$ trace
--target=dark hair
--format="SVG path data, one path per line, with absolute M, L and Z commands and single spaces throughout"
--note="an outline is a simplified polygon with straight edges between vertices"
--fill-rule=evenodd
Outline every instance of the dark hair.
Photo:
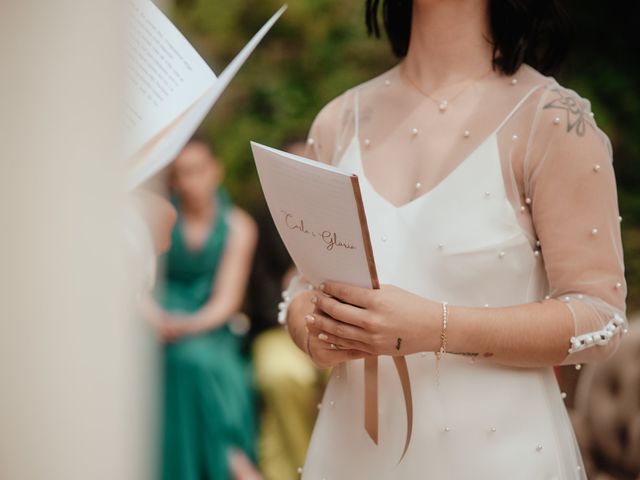
M 571 33 L 571 27 L 568 16 L 560 4 L 560 0 L 489 0 L 489 13 L 493 52 L 493 68 L 507 74 L 513 74 L 524 61 L 543 73 L 548 73 L 559 67 L 568 50 Z M 394 54 L 398 57 L 406 56 L 410 40 L 413 0 L 365 0 L 365 18 L 368 34 L 380 38 L 380 28 L 378 20 L 378 11 L 381 2 L 383 23 Z

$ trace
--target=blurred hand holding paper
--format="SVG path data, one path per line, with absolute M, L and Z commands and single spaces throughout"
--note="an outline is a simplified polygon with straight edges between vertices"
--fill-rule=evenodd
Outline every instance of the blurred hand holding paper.
M 288 251 L 299 270 L 314 286 L 328 279 L 367 288 L 378 288 L 378 281 L 357 176 L 334 167 L 256 143 L 251 142 L 254 158 L 265 198 L 277 229 Z
M 279 9 L 252 38 L 218 77 L 214 73 L 186 39 L 150 0 L 129 0 L 130 12 L 126 48 L 128 63 L 128 96 L 126 124 L 128 133 L 125 145 L 125 157 L 131 159 L 132 172 L 128 180 L 129 188 L 134 188 L 172 161 L 198 127 L 231 80 L 258 44 L 285 10 L 286 5 Z

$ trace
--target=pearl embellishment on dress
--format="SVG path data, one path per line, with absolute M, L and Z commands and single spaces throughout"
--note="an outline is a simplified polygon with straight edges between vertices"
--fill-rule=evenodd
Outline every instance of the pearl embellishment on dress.
M 463 133 L 463 135 L 465 138 L 469 138 L 470 134 L 470 131 L 469 130 L 465 130 Z
M 387 237 L 383 235 L 381 238 L 382 243 L 383 242 L 386 242 L 387 241 Z
M 538 451 L 538 452 L 542 450 L 543 447 L 542 444 L 538 444 L 536 447 L 536 451 Z
M 600 169 L 601 168 L 600 165 L 596 164 L 593 168 L 594 172 L 596 172 L 597 173 Z
M 593 235 L 596 235 L 598 233 L 598 229 L 597 228 L 593 228 L 591 231 L 592 236 Z
M 576 364 L 575 367 L 576 370 L 581 370 L 582 367 L 581 364 Z
M 491 193 L 490 195 L 490 192 L 486 191 L 485 193 L 484 191 L 484 197 L 486 198 L 490 197 Z
M 444 245 L 442 243 L 438 243 L 438 247 L 439 249 L 443 249 Z
M 499 254 L 499 258 L 503 258 L 505 256 L 505 252 L 503 251 L 502 250 Z
M 317 406 L 317 408 L 319 411 L 322 407 L 322 403 L 318 403 Z
M 365 138 L 364 141 L 365 146 L 369 146 L 371 142 L 369 138 Z
M 413 136 L 417 136 L 419 132 L 418 133 L 418 129 L 414 127 L 412 130 L 412 134 Z
M 389 86 L 391 85 L 391 81 L 388 79 L 386 79 L 384 83 L 385 83 L 385 86 Z
M 576 337 L 571 337 L 571 348 L 567 351 L 570 353 L 574 353 L 596 345 L 606 345 L 610 340 L 624 325 L 624 320 L 620 315 L 616 313 L 603 329 L 597 331 L 586 333 Z M 581 369 L 577 364 L 576 369 Z
M 496 427 L 491 427 L 490 430 L 493 434 L 494 433 L 497 431 Z
M 565 392 L 561 392 L 561 397 L 562 399 L 566 399 L 567 395 L 567 393 Z
M 445 426 L 443 430 L 446 432 L 450 432 L 451 430 L 451 428 L 447 426 L 446 428 Z
M 421 188 L 422 184 L 421 186 L 421 182 L 416 182 L 415 187 L 417 189 Z
M 512 136 L 512 140 L 517 140 L 518 138 L 517 134 L 513 134 Z
M 298 467 L 297 472 L 298 474 L 302 474 L 303 470 L 302 467 Z
M 622 283 L 620 282 L 618 282 L 615 284 L 615 288 L 618 289 L 622 287 Z
M 520 206 L 520 212 L 523 213 L 525 212 L 526 208 L 525 206 Z
M 308 138 L 307 142 L 309 145 L 313 145 L 315 142 L 316 141 L 312 138 Z
M 526 205 L 527 204 L 531 204 L 531 198 L 527 197 L 525 200 Z
M 510 85 L 516 85 L 518 82 L 519 81 L 515 78 L 513 78 L 510 83 L 512 84 Z
M 555 117 L 553 121 L 554 125 L 558 125 L 560 123 L 560 119 L 559 117 Z
M 447 100 L 443 100 L 439 105 L 439 109 L 442 113 L 443 112 L 447 109 L 448 105 L 448 104 Z

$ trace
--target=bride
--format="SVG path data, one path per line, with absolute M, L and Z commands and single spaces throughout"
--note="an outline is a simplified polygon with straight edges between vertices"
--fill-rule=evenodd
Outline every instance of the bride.
M 385 30 L 399 63 L 390 70 L 343 93 L 323 108 L 313 123 L 308 141 L 309 157 L 358 173 L 381 289 L 371 290 L 330 282 L 312 288 L 298 274 L 283 294 L 282 312 L 293 340 L 319 367 L 333 367 L 301 476 L 308 480 L 377 479 L 585 479 L 586 474 L 552 366 L 601 361 L 614 353 L 626 328 L 626 292 L 615 179 L 609 140 L 595 123 L 589 102 L 548 75 L 563 57 L 566 40 L 564 19 L 556 0 L 366 0 L 366 19 L 369 32 L 379 36 L 378 9 L 381 2 Z

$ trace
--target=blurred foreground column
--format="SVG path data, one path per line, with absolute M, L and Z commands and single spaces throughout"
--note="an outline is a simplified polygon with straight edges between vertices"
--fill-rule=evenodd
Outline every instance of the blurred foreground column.
M 0 1 L 0 227 L 0 478 L 4 480 L 116 480 L 149 478 L 149 396 L 152 392 L 152 355 L 139 321 L 130 315 L 125 272 L 121 254 L 123 193 L 120 188 L 123 165 L 117 159 L 120 112 L 119 84 L 122 78 L 117 52 L 122 26 L 119 0 L 68 0 L 54 1 L 4 0 Z

